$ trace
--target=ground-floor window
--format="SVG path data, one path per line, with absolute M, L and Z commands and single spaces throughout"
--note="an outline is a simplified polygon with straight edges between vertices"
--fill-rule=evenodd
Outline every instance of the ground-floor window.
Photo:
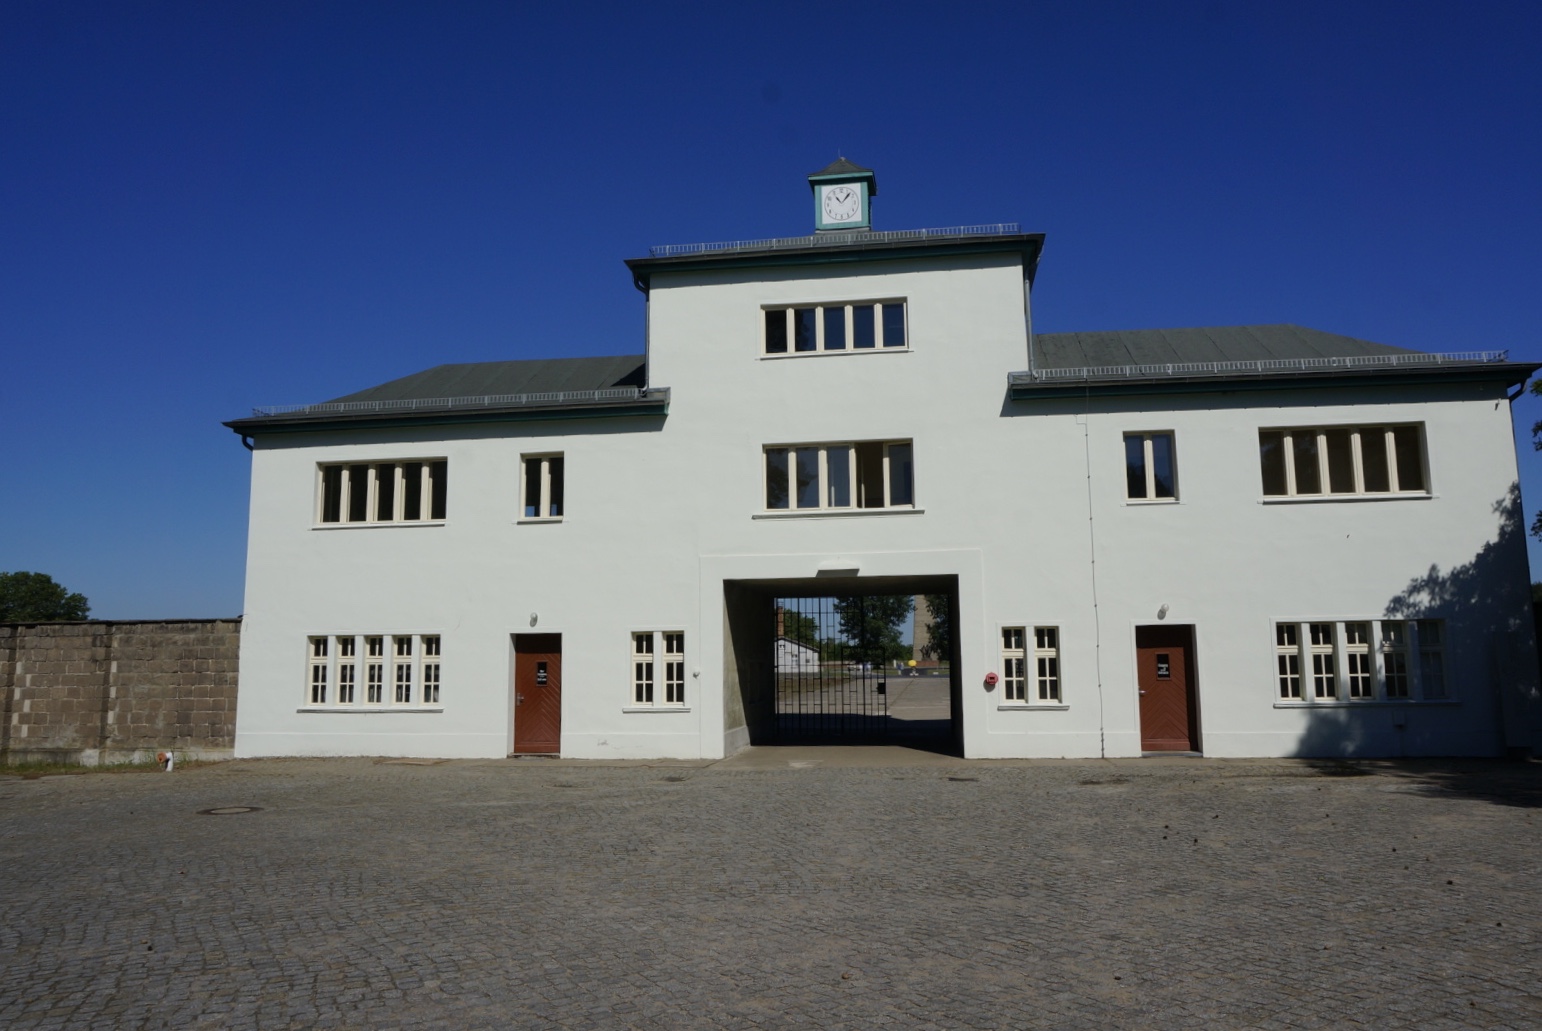
M 1341 701 L 1414 700 L 1447 699 L 1444 620 L 1410 620 L 1289 621 L 1275 623 L 1275 666 L 1278 701 L 1309 704 Z
M 680 631 L 644 631 L 632 633 L 632 703 L 637 706 L 680 706 L 685 704 L 685 634 Z
M 440 703 L 441 665 L 441 636 L 433 634 L 319 635 L 308 638 L 307 706 L 312 707 L 341 708 L 386 708 L 394 706 L 436 705 Z M 387 694 L 387 677 L 393 689 Z
M 1005 701 L 1026 704 L 1058 704 L 1062 701 L 1060 675 L 1060 653 L 1058 628 L 1049 626 L 1002 627 L 1002 672 Z M 1031 640 L 1033 648 L 1030 667 L 1027 646 Z

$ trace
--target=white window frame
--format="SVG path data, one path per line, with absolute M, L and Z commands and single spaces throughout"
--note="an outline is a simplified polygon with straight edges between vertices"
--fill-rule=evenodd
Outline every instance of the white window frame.
M 897 439 L 814 443 L 788 443 L 763 446 L 761 456 L 761 501 L 763 514 L 777 516 L 793 515 L 866 513 L 919 510 L 915 472 L 916 451 L 913 439 Z M 874 445 L 881 446 L 882 480 L 882 505 L 864 505 L 864 487 L 858 466 L 858 448 Z M 798 506 L 797 467 L 798 451 L 817 451 L 817 505 Z M 905 447 L 910 450 L 910 503 L 892 503 L 895 483 L 891 462 L 892 448 Z M 769 508 L 771 454 L 785 452 L 787 469 L 787 505 L 781 508 Z M 841 505 L 831 504 L 830 455 L 838 452 L 846 452 L 848 503 Z
M 1425 425 L 1421 423 L 1391 423 L 1374 425 L 1333 425 L 1309 427 L 1260 427 L 1259 432 L 1260 475 L 1262 476 L 1263 434 L 1280 434 L 1285 478 L 1285 493 L 1262 493 L 1265 502 L 1293 500 L 1334 501 L 1432 497 L 1432 490 Z M 1365 434 L 1382 433 L 1387 457 L 1388 491 L 1368 491 L 1365 487 L 1365 470 L 1362 440 Z M 1334 492 L 1327 445 L 1328 433 L 1345 432 L 1350 434 L 1351 462 L 1354 490 Z M 1395 430 L 1414 429 L 1418 438 L 1418 474 L 1424 485 L 1405 489 L 1401 486 L 1395 442 Z M 1299 435 L 1314 438 L 1318 465 L 1318 491 L 1305 492 L 1298 489 L 1294 441 Z
M 905 352 L 911 350 L 907 299 L 900 297 L 881 298 L 843 301 L 829 301 L 762 305 L 760 311 L 760 357 L 772 359 L 833 355 Z M 874 310 L 874 341 L 872 346 L 858 348 L 855 344 L 855 309 L 871 306 Z M 800 310 L 812 310 L 814 314 L 815 336 L 814 347 L 809 350 L 796 350 L 795 313 Z M 826 310 L 842 310 L 844 323 L 844 346 L 837 348 L 827 347 Z M 904 341 L 898 344 L 885 343 L 884 309 L 898 308 L 901 313 Z M 769 351 L 771 340 L 767 326 L 775 313 L 783 313 L 786 351 Z
M 398 631 L 379 633 L 308 635 L 307 640 L 307 685 L 301 712 L 441 712 L 440 691 L 442 664 L 442 634 Z M 398 702 L 398 682 L 411 685 L 410 699 Z M 327 689 L 319 701 L 314 687 L 319 677 Z M 398 641 L 407 641 L 407 653 L 399 652 Z M 432 698 L 422 693 L 432 684 Z M 317 654 L 318 643 L 323 645 L 323 654 Z
M 375 526 L 442 525 L 447 521 L 448 497 L 448 459 L 441 456 L 400 460 L 387 459 L 364 461 L 318 463 L 316 469 L 316 497 L 313 515 L 315 529 Z M 409 516 L 406 507 L 406 481 L 408 468 L 419 469 L 419 502 L 417 515 Z M 351 519 L 357 490 L 353 471 L 357 469 L 363 469 L 364 519 Z M 329 472 L 336 470 L 339 479 L 336 518 L 329 518 L 328 485 Z M 444 505 L 440 515 L 434 516 L 434 496 L 443 483 Z M 390 497 L 390 511 L 380 512 L 383 490 Z M 382 477 L 382 471 L 388 469 L 389 485 Z
M 522 454 L 520 469 L 520 504 L 518 522 L 530 523 L 541 522 L 559 522 L 563 520 L 566 510 L 566 465 L 564 452 L 554 452 Z M 535 515 L 528 514 L 530 503 L 530 470 L 532 462 L 538 464 L 538 482 Z M 553 459 L 560 463 L 558 475 L 560 500 L 560 511 L 551 515 L 553 496 Z
M 1002 698 L 998 708 L 1002 710 L 1036 709 L 1041 710 L 1064 710 L 1069 708 L 1065 700 L 1063 649 L 1064 638 L 1061 623 L 1012 623 L 999 625 L 997 641 L 1000 649 Z M 1043 643 L 1045 634 L 1050 635 L 1050 644 Z
M 629 634 L 630 646 L 628 671 L 630 687 L 629 702 L 622 708 L 629 712 L 688 712 L 687 638 L 684 630 L 671 627 L 663 629 L 635 630 Z
M 1178 502 L 1180 493 L 1179 488 L 1178 462 L 1176 454 L 1176 432 L 1169 430 L 1154 431 L 1134 431 L 1124 433 L 1122 438 L 1127 454 L 1128 440 L 1138 439 L 1142 442 L 1144 483 L 1144 493 L 1140 496 L 1128 494 L 1128 474 L 1126 478 L 1126 501 L 1134 503 L 1174 504 Z M 1154 457 L 1154 439 L 1159 437 L 1166 438 L 1169 443 L 1172 466 L 1172 497 L 1158 497 Z
M 1317 706 L 1350 707 L 1384 704 L 1401 705 L 1456 702 L 1450 692 L 1447 625 L 1444 619 L 1385 620 L 1369 618 L 1330 619 L 1310 618 L 1274 621 L 1270 630 L 1274 668 L 1274 706 L 1281 709 Z M 1292 676 L 1299 694 L 1287 694 L 1288 680 Z M 1362 665 L 1368 685 L 1357 678 L 1355 666 Z M 1314 640 L 1313 626 L 1328 628 Z M 1357 627 L 1364 627 L 1363 640 L 1357 640 Z M 1407 693 L 1394 693 L 1400 686 Z

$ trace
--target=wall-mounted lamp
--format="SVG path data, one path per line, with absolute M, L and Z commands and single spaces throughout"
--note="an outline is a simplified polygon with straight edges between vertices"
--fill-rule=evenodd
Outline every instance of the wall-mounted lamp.
M 1166 603 L 1162 604 L 1157 613 L 1157 618 L 1160 620 L 1165 620 L 1169 611 L 1169 607 Z
M 529 625 L 534 628 L 538 622 L 538 613 L 532 612 L 529 617 Z

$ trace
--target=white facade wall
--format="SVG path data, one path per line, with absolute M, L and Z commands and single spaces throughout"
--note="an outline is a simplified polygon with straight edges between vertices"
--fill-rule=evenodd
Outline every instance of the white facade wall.
M 1498 388 L 1254 392 L 1008 401 L 1005 374 L 1028 367 L 1023 271 L 1016 258 L 983 256 L 788 269 L 654 274 L 649 305 L 649 384 L 672 388 L 669 416 L 530 421 L 460 427 L 259 435 L 255 452 L 236 753 L 503 756 L 512 751 L 512 634 L 563 635 L 562 754 L 577 757 L 718 757 L 746 742 L 743 728 L 725 727 L 723 581 L 814 578 L 820 569 L 857 567 L 860 576 L 958 577 L 964 754 L 974 757 L 1139 755 L 1133 628 L 1164 621 L 1195 627 L 1201 745 L 1208 755 L 1373 754 L 1494 754 L 1506 744 L 1542 744 L 1535 722 L 1535 674 L 1521 540 L 1503 530 L 1494 511 L 1517 479 L 1508 409 Z M 1448 597 L 1429 612 L 1449 620 L 1451 702 L 1306 709 L 1276 704 L 1272 623 L 1278 619 L 1376 619 L 1413 578 L 1477 561 L 1478 600 Z M 1432 490 L 1430 498 L 1279 503 L 1260 498 L 1258 427 L 1423 423 Z M 769 517 L 763 510 L 762 449 L 768 444 L 913 440 L 917 509 Z M 306 712 L 306 639 L 313 634 L 439 633 L 444 643 L 440 711 Z M 443 526 L 315 526 L 318 462 L 448 459 L 448 518 Z M 908 349 L 761 357 L 761 306 L 906 298 Z M 1001 626 L 1060 627 L 1063 707 L 1006 708 L 984 678 L 999 667 Z M 685 631 L 688 675 L 685 707 L 636 712 L 630 705 L 630 633 L 645 630 Z M 1132 505 L 1125 498 L 1122 433 L 1157 430 L 1176 434 L 1179 501 Z M 566 455 L 566 517 L 552 524 L 519 521 L 520 455 L 545 451 Z

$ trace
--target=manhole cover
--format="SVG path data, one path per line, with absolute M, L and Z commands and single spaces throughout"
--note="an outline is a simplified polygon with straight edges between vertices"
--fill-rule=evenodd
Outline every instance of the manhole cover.
M 237 815 L 261 811 L 261 807 L 249 806 L 225 806 L 199 811 L 199 815 Z
M 953 782 L 978 782 L 978 778 L 970 776 L 950 776 L 946 779 Z

